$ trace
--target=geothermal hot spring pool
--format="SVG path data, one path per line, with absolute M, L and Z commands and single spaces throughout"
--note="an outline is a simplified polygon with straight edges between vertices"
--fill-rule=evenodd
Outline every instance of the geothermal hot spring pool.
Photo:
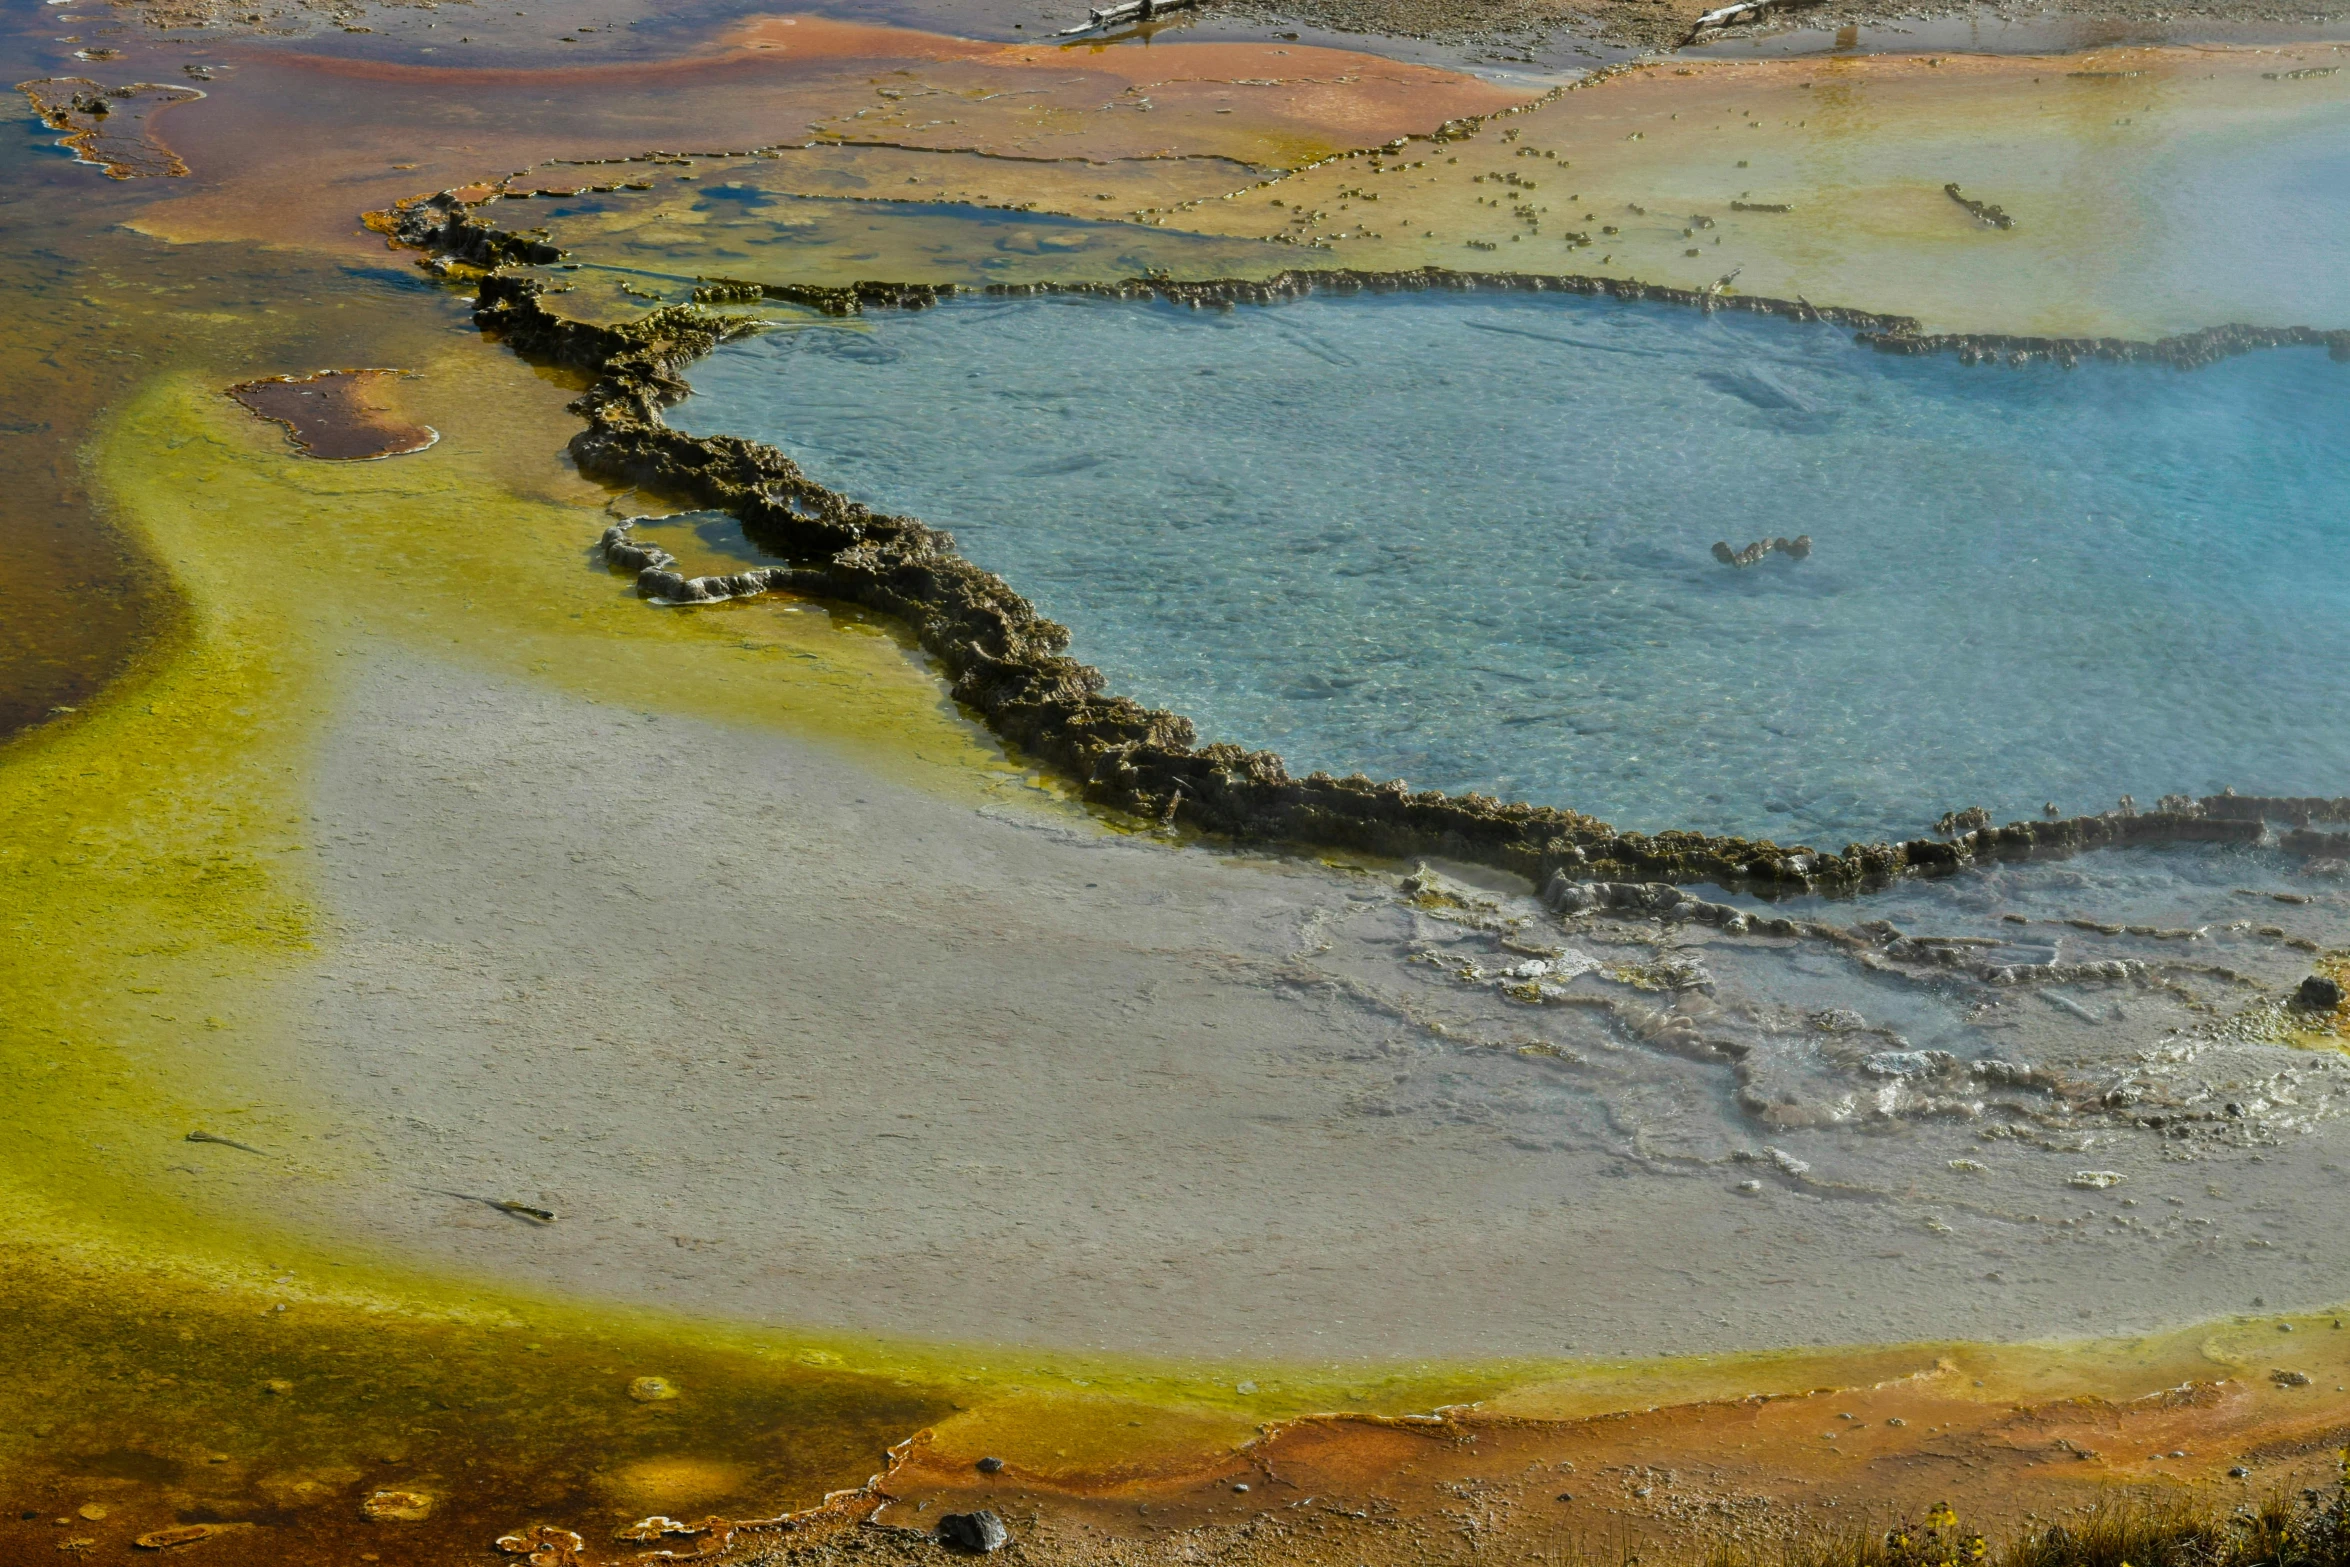
M 2350 647 L 2350 369 L 2319 349 L 2264 350 L 2191 371 L 2136 365 L 2004 368 L 1877 354 L 1834 326 L 1564 296 L 1445 294 L 1334 297 L 1217 313 L 1083 297 L 964 298 L 930 311 L 782 322 L 693 366 L 679 426 L 770 441 L 830 485 L 954 531 L 961 548 L 1073 629 L 1073 649 L 1120 691 L 1192 716 L 1204 738 L 1277 749 L 1290 765 L 1575 807 L 1627 827 L 1720 829 L 1824 846 L 1924 833 L 1944 810 L 2095 812 L 2166 793 L 2350 794 L 2350 737 L 2336 693 Z M 1721 1203 L 1786 1189 L 1838 1205 L 1835 1234 L 1786 1232 L 1789 1255 L 1932 1238 L 1938 1259 L 1914 1280 L 1839 1295 L 1833 1337 L 1926 1331 L 1930 1297 L 1982 1332 L 2043 1332 L 2093 1304 L 2145 1323 L 2279 1299 L 2331 1300 L 2347 1253 L 2290 1215 L 2344 1178 L 2329 1127 L 2350 1104 L 2342 1017 L 2286 1004 L 2312 970 L 2350 978 L 2350 856 L 2271 841 L 2095 852 L 1903 883 L 1853 901 L 1705 893 L 1799 925 L 1768 940 L 1639 914 L 1560 921 L 1510 880 L 1439 864 L 1431 898 L 1375 898 L 1300 927 L 1283 984 L 1413 1021 L 1355 1054 L 1348 1112 L 1389 1126 L 1473 1125 L 1564 1170 L 1649 1176 L 1642 1202 L 1688 1181 Z M 747 549 L 730 519 L 697 513 L 647 525 L 710 570 Z M 1711 547 L 1801 533 L 1813 551 L 1732 568 Z M 1780 1272 L 1833 1278 L 1826 1251 Z
M 2350 370 L 2317 348 L 2262 351 L 2189 372 L 2135 365 L 1997 368 L 1875 354 L 1832 325 L 1570 298 L 1448 294 L 1330 298 L 1218 313 L 1072 297 L 961 301 L 930 311 L 785 327 L 731 344 L 694 368 L 680 427 L 765 439 L 860 500 L 952 529 L 963 550 L 1073 628 L 1073 654 L 1104 669 L 1112 689 L 1189 715 L 1206 738 L 1277 750 L 1291 765 L 1572 807 L 1634 829 L 1697 828 L 1819 844 L 1917 835 L 1945 810 L 1980 804 L 2004 821 L 2055 802 L 2068 814 L 2175 791 L 2334 795 L 2350 789 L 2350 736 L 2338 692 L 2350 650 Z M 1800 533 L 1813 553 L 1729 568 L 1710 547 Z

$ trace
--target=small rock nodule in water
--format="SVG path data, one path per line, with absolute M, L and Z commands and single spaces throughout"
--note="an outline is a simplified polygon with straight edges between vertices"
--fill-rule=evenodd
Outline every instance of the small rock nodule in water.
M 2333 1011 L 2343 1000 L 2343 987 L 2335 980 L 2325 976 L 2312 974 L 2303 980 L 2295 993 L 2293 1004 L 2298 1008 L 2317 1011 Z
M 1945 194 L 1983 225 L 2000 230 L 2010 230 L 2016 227 L 2015 220 L 1997 205 L 1969 198 L 1963 194 L 1959 185 L 1952 181 L 1944 186 Z
M 994 1512 L 984 1510 L 966 1514 L 946 1514 L 939 1519 L 936 1530 L 939 1541 L 948 1547 L 976 1554 L 992 1553 L 1010 1544 L 1011 1538 L 1009 1530 Z
M 1717 541 L 1712 547 L 1712 553 L 1718 561 L 1735 568 L 1744 568 L 1757 563 L 1773 552 L 1781 552 L 1796 560 L 1806 559 L 1813 549 L 1810 535 L 1799 535 L 1792 539 L 1781 537 L 1751 542 L 1742 549 L 1733 550 L 1725 541 Z

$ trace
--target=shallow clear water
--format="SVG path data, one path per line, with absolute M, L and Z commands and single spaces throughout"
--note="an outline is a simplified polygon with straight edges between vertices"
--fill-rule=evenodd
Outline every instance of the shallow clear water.
M 1193 716 L 1204 736 L 1279 750 L 1291 764 L 1572 806 L 1634 828 L 1697 827 L 1820 842 L 1915 834 L 1945 809 L 1981 803 L 2005 820 L 2053 801 L 2070 813 L 2173 791 L 2350 792 L 2350 737 L 2337 694 L 2350 649 L 2350 370 L 2316 350 L 2269 351 L 2191 373 L 2121 366 L 2011 371 L 1877 356 L 1832 327 L 1551 297 L 1410 296 L 1321 300 L 1220 314 L 1078 299 L 987 301 L 780 331 L 730 346 L 696 367 L 679 426 L 771 440 L 835 487 L 953 530 L 963 549 L 1073 628 L 1075 654 L 1104 668 L 1113 688 Z M 1709 546 L 1803 532 L 1812 556 L 1725 568 Z

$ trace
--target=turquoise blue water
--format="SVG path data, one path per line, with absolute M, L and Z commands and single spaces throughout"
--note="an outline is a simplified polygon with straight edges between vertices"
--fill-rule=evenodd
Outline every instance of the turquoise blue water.
M 679 426 L 772 441 L 838 489 L 953 530 L 963 550 L 1073 628 L 1075 654 L 1103 668 L 1115 689 L 1193 716 L 1203 736 L 1278 750 L 1292 765 L 1572 806 L 1632 828 L 1697 827 L 1819 843 L 1917 834 L 1945 809 L 1982 803 L 2002 819 L 2185 791 L 2350 794 L 2350 369 L 2317 350 L 2269 351 L 2190 373 L 2125 366 L 2011 370 L 1877 356 L 1828 326 L 1550 297 L 1429 295 L 1313 301 L 1220 313 L 1081 299 L 998 300 L 781 330 L 729 346 L 695 368 Z M 1709 546 L 1800 532 L 1814 552 L 1733 570 Z

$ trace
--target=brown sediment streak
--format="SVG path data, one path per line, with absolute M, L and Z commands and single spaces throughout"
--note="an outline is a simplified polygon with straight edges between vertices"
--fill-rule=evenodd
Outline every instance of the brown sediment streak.
M 140 231 L 181 241 L 229 239 L 336 249 L 348 246 L 353 188 L 375 207 L 416 190 L 459 184 L 483 170 L 526 170 L 544 158 L 586 150 L 801 144 L 814 135 L 948 145 L 959 151 L 1084 156 L 1128 169 L 1192 170 L 1181 188 L 1137 193 L 1137 201 L 1162 202 L 1213 185 L 1245 183 L 1240 168 L 1290 167 L 1344 144 L 1381 141 L 1465 112 L 1489 110 L 1525 95 L 1464 75 L 1328 50 L 1314 67 L 1331 82 L 1309 88 L 1244 85 L 1267 74 L 1266 45 L 1233 57 L 1233 86 L 1173 88 L 1146 114 L 1124 96 L 1131 75 L 1201 74 L 1191 51 L 1229 46 L 1176 44 L 1075 56 L 886 28 L 848 29 L 852 49 L 716 49 L 669 60 L 532 70 L 408 64 L 269 53 L 250 59 L 246 93 L 205 119 L 190 152 L 210 176 L 202 188 L 137 217 Z M 313 136 L 289 141 L 261 105 L 277 96 L 312 98 L 324 91 L 341 99 Z M 467 147 L 421 124 L 418 104 L 448 103 L 453 92 L 465 105 Z M 953 125 L 909 124 L 890 99 L 901 83 L 925 105 L 952 104 Z M 396 187 L 380 161 L 390 145 L 432 170 Z M 616 146 L 609 124 L 611 104 L 626 103 L 634 129 Z M 821 42 L 833 25 L 813 17 L 780 32 Z M 1223 155 L 1233 166 L 1175 160 Z
M 849 22 L 803 13 L 747 18 L 714 40 L 729 51 L 782 53 L 791 58 L 878 58 L 907 55 L 923 47 L 940 58 L 1111 75 L 1141 86 L 1170 82 L 1225 66 L 1258 68 L 1251 74 L 1263 76 L 1262 63 L 1277 51 L 1283 75 L 1294 80 L 1329 70 L 1358 78 L 1372 77 L 1391 82 L 1443 83 L 1480 88 L 1497 96 L 1514 96 L 1451 69 L 1394 60 L 1374 53 L 1319 45 L 1264 41 L 1170 40 L 1130 49 L 1106 39 L 1020 42 L 984 41 Z
M 379 383 L 403 377 L 409 373 L 392 369 L 370 368 L 353 370 L 323 370 L 307 376 L 274 376 L 239 383 L 226 389 L 226 394 L 259 417 L 284 426 L 305 456 L 334 461 L 372 460 L 423 451 L 438 441 L 438 432 L 427 426 L 401 420 L 369 394 Z
M 377 81 L 515 86 L 610 86 L 633 82 L 655 84 L 729 67 L 892 65 L 913 62 L 979 64 L 1038 74 L 1105 76 L 1137 86 L 1184 80 L 1220 85 L 1225 77 L 1199 74 L 1174 77 L 1165 68 L 1170 50 L 1187 63 L 1261 65 L 1269 49 L 1279 48 L 1293 69 L 1283 86 L 1362 82 L 1453 88 L 1493 102 L 1524 96 L 1442 67 L 1401 63 L 1374 54 L 1323 47 L 1263 43 L 1169 42 L 1144 51 L 1093 45 L 1008 44 L 912 29 L 805 15 L 753 19 L 717 36 L 706 49 L 661 60 L 542 67 L 445 65 L 290 51 L 276 57 L 283 63 L 315 74 Z M 1332 75 L 1313 80 L 1293 68 L 1319 61 Z
M 752 66 L 765 70 L 802 63 L 832 67 L 860 62 L 945 61 L 988 58 L 1004 52 L 1004 45 L 925 31 L 807 16 L 786 24 L 771 18 L 764 34 L 757 23 L 720 36 L 711 48 L 662 60 L 544 67 L 436 65 L 289 51 L 281 60 L 316 74 L 398 82 L 478 84 L 484 86 L 608 86 L 632 82 L 658 83 L 707 73 L 719 67 Z M 765 42 L 769 35 L 788 40 L 788 48 Z
M 804 145 L 809 148 L 826 147 L 909 151 L 938 156 L 968 156 L 1007 162 L 1047 164 L 1081 164 L 1098 167 L 1130 162 L 1221 162 L 1253 173 L 1264 172 L 1265 167 L 1227 154 L 1167 152 L 1094 156 L 1026 154 L 997 151 L 983 148 L 936 146 L 897 141 L 852 138 L 826 135 Z
M 1278 755 L 1222 742 L 1201 746 L 1188 718 L 1109 693 L 1102 673 L 1065 655 L 1070 635 L 999 578 L 960 556 L 950 535 L 907 517 L 878 513 L 815 481 L 775 448 L 730 436 L 692 437 L 667 426 L 659 410 L 688 396 L 684 367 L 755 324 L 675 305 L 620 327 L 572 321 L 547 310 L 539 278 L 493 270 L 480 277 L 475 320 L 525 355 L 583 370 L 595 380 L 573 407 L 589 424 L 569 445 L 581 472 L 736 515 L 751 542 L 791 564 L 712 578 L 686 578 L 615 530 L 605 538 L 612 560 L 637 567 L 639 592 L 669 604 L 703 603 L 777 590 L 858 603 L 901 619 L 945 669 L 955 695 L 1001 736 L 1075 782 L 1090 803 L 1231 840 L 1342 849 L 1392 857 L 1439 855 L 1515 872 L 1541 888 L 1564 884 L 1711 882 L 1765 896 L 1860 893 L 1909 877 L 2116 846 L 2261 840 L 2270 803 L 2250 797 L 2166 798 L 2158 810 L 1989 826 L 1904 842 L 1847 845 L 1841 854 L 1700 832 L 1625 833 L 1580 812 L 1319 773 L 1293 778 Z M 1562 293 L 1839 323 L 1882 345 L 1916 337 L 1914 320 L 1875 312 L 1593 276 L 1458 272 L 1427 267 L 1403 272 L 1286 271 L 1265 279 L 994 285 L 988 295 L 1065 293 L 1221 308 L 1332 294 L 1441 290 Z M 492 229 L 446 192 L 370 219 L 395 241 L 476 267 L 559 259 L 553 245 Z M 781 298 L 844 316 L 871 306 L 920 309 L 956 292 L 952 285 L 866 282 L 839 289 L 718 281 L 698 291 L 705 302 Z M 2286 813 L 2350 812 L 2350 801 L 2279 803 Z M 2313 336 L 2350 358 L 2350 333 Z
M 2002 230 L 2012 230 L 2015 226 L 2015 220 L 1997 205 L 1966 197 L 1957 183 L 1951 182 L 1943 186 L 1945 194 L 1955 203 L 1986 226 Z
M 64 141 L 82 160 L 100 166 L 113 179 L 185 176 L 189 171 L 183 159 L 155 139 L 146 122 L 171 104 L 205 98 L 197 89 L 141 82 L 108 89 L 88 77 L 34 79 L 16 84 L 52 129 L 65 132 Z
M 736 149 L 666 152 L 595 159 L 560 158 L 544 160 L 504 177 L 489 188 L 501 196 L 550 196 L 567 197 L 651 188 L 645 184 L 624 182 L 580 187 L 518 187 L 516 183 L 544 170 L 560 168 L 594 168 L 675 162 L 774 159 L 790 153 L 835 149 L 855 151 L 906 151 L 930 157 L 963 157 L 1015 164 L 1104 168 L 1126 163 L 1207 163 L 1228 165 L 1253 175 L 1270 172 L 1268 167 L 1223 153 L 1173 152 L 1085 155 L 1028 154 L 973 146 L 932 146 L 899 141 L 853 138 L 824 134 L 804 141 Z M 902 196 L 834 197 L 828 199 L 903 201 Z
M 852 138 L 826 134 L 801 142 L 752 149 L 677 153 L 678 158 L 734 159 L 767 156 L 782 152 L 832 148 L 909 151 L 930 156 L 963 156 L 1015 163 L 1052 164 L 1080 164 L 1099 167 L 1131 162 L 1193 161 L 1228 163 L 1254 172 L 1258 167 L 1225 154 L 1168 152 L 1139 154 L 1063 155 L 1027 154 L 970 146 L 937 146 L 886 140 Z M 645 160 L 629 157 L 605 159 L 550 159 L 533 168 L 621 164 Z

